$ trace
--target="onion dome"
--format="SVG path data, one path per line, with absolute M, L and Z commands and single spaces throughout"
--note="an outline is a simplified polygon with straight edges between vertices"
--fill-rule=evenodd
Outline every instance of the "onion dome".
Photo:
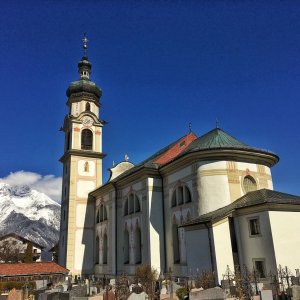
M 67 97 L 69 97 L 73 94 L 82 93 L 82 92 L 89 93 L 95 95 L 98 99 L 102 96 L 102 92 L 100 88 L 92 81 L 91 82 L 90 77 L 92 65 L 88 59 L 86 52 L 87 48 L 87 40 L 86 36 L 84 36 L 83 43 L 84 54 L 81 60 L 78 64 L 78 72 L 80 76 L 79 80 L 72 82 L 71 83 L 68 88 L 66 92 Z

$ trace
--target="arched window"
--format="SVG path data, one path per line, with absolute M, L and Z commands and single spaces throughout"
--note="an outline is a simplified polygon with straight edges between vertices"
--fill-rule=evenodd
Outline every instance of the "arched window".
M 142 261 L 142 252 L 141 235 L 141 231 L 139 227 L 137 227 L 135 231 L 135 264 L 140 264 Z
M 134 212 L 134 195 L 132 194 L 130 194 L 128 198 L 129 209 L 128 214 L 133 214 Z
M 99 223 L 100 221 L 100 211 L 98 208 L 96 218 L 96 222 Z
M 176 264 L 180 263 L 180 258 L 179 243 L 178 232 L 178 228 L 177 224 L 173 224 L 172 227 L 172 231 L 173 249 L 173 254 L 174 264 Z
M 105 205 L 103 208 L 103 219 L 104 221 L 107 220 L 107 211 Z
M 184 190 L 184 194 L 185 192 L 184 197 L 185 201 L 183 202 L 187 203 L 191 202 L 191 194 L 188 188 L 186 187 Z
M 128 198 L 126 198 L 124 205 L 124 216 L 128 215 Z
M 103 264 L 107 264 L 108 252 L 108 245 L 107 238 L 107 234 L 105 233 L 103 237 Z
M 179 185 L 181 186 L 177 186 L 173 192 L 171 200 L 171 207 L 179 206 L 180 205 L 191 202 L 192 201 L 191 196 L 191 194 L 187 186 L 183 185 Z
M 85 106 L 85 110 L 88 111 L 90 111 L 90 104 L 88 101 Z
M 179 186 L 177 190 L 177 196 L 178 194 L 177 203 L 178 205 L 182 205 L 184 203 L 183 194 L 183 186 Z
M 86 150 L 92 150 L 93 148 L 93 134 L 91 130 L 87 129 L 83 129 L 81 135 L 81 149 Z
M 100 249 L 99 238 L 97 235 L 96 239 L 95 252 L 96 256 L 95 254 L 95 263 L 98 264 L 99 264 L 99 253 Z
M 97 213 L 97 217 L 98 223 L 102 222 L 107 220 L 107 211 L 105 205 L 101 204 Z
M 140 212 L 140 203 L 138 198 L 135 194 L 134 203 L 134 211 L 136 212 Z
M 89 172 L 89 163 L 86 161 L 84 165 L 84 172 Z
M 130 193 L 125 200 L 124 205 L 124 216 L 125 216 L 139 212 L 141 212 L 141 208 L 139 199 L 137 195 L 133 193 Z
M 124 232 L 124 249 L 123 247 L 124 255 L 124 264 L 129 264 L 129 233 L 127 229 L 125 229 Z
M 245 192 L 245 193 L 257 190 L 257 186 L 256 182 L 254 178 L 248 175 L 246 176 L 245 176 L 243 181 L 243 185 Z
M 104 221 L 103 220 L 103 205 L 101 205 L 100 208 L 100 222 Z

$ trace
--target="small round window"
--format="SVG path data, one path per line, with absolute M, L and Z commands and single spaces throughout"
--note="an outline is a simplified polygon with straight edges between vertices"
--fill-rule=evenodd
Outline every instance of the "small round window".
M 254 178 L 250 176 L 245 176 L 243 182 L 243 186 L 246 193 L 249 192 L 257 190 L 257 186 L 256 182 Z

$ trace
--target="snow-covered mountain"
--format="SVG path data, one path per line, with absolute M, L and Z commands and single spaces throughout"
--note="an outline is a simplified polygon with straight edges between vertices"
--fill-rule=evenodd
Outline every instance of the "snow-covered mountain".
M 48 248 L 52 247 L 57 242 L 59 237 L 60 215 L 60 205 L 44 194 L 32 189 L 28 185 L 18 186 L 11 186 L 5 183 L 0 183 L 0 236 L 10 233 L 14 233 Z

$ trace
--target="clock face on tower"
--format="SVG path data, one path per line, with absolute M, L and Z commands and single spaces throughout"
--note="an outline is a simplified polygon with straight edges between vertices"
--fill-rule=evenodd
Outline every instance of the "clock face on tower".
M 93 122 L 93 119 L 91 117 L 87 116 L 85 116 L 84 118 L 83 116 L 82 123 L 84 126 L 91 126 Z

